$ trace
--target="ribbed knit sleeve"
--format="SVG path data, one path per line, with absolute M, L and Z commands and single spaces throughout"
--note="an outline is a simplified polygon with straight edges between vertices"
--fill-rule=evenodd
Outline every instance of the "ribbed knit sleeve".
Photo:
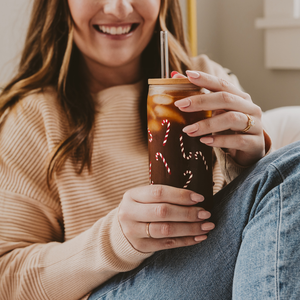
M 46 183 L 46 169 L 48 158 L 54 146 L 66 136 L 68 129 L 66 119 L 53 93 L 42 93 L 31 95 L 24 99 L 10 112 L 4 117 L 0 125 L 0 300 L 6 300 L 79 299 L 115 274 L 133 269 L 151 254 L 140 253 L 133 248 L 122 233 L 117 217 L 117 207 L 121 197 L 111 203 L 109 198 L 101 202 L 100 191 L 89 189 L 84 185 L 75 187 L 80 191 L 81 204 L 72 199 L 72 187 L 68 187 L 68 181 L 63 182 L 67 174 L 71 174 L 70 180 L 79 182 L 86 179 L 94 185 L 101 186 L 100 181 L 93 177 L 88 178 L 87 173 L 83 174 L 83 179 L 67 166 L 63 172 L 56 177 L 49 189 Z

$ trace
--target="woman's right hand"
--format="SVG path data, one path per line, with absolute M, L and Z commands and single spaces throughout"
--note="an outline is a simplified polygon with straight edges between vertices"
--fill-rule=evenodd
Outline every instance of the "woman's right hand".
M 142 252 L 153 252 L 166 249 L 188 246 L 197 244 L 207 238 L 207 233 L 214 228 L 214 224 L 205 220 L 210 218 L 211 214 L 200 207 L 194 205 L 204 200 L 203 196 L 185 189 L 181 189 L 163 185 L 148 185 L 150 186 L 138 187 L 130 190 L 125 193 L 119 207 L 118 217 L 123 232 L 128 240 L 135 249 Z

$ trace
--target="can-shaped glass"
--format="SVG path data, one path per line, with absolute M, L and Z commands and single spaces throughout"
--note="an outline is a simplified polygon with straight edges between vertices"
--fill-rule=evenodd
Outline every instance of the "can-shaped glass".
M 192 124 L 204 119 L 211 117 L 212 111 L 188 112 L 183 112 L 174 105 L 175 101 L 185 98 L 203 93 L 201 88 L 189 82 L 189 79 L 149 79 L 149 90 L 147 102 L 148 134 L 149 170 L 149 178 L 150 184 L 162 184 L 180 188 L 188 189 L 203 195 L 206 199 L 198 205 L 210 211 L 213 205 L 212 200 L 213 189 L 212 174 L 212 148 L 200 142 L 200 136 L 196 137 L 190 137 L 181 130 L 186 126 Z

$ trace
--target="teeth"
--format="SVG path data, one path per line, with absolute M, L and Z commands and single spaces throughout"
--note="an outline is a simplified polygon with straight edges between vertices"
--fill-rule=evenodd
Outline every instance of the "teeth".
M 131 29 L 131 26 L 129 25 L 125 27 L 121 26 L 115 27 L 99 26 L 100 31 L 104 32 L 102 33 L 107 33 L 111 35 L 120 35 L 129 33 Z

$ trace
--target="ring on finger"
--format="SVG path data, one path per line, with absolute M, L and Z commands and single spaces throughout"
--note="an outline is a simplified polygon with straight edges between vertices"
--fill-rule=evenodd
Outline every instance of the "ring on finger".
M 152 222 L 148 222 L 146 225 L 146 234 L 148 238 L 152 238 L 151 234 L 150 233 L 150 223 Z
M 247 125 L 247 126 L 240 132 L 245 133 L 250 130 L 250 128 L 254 126 L 255 125 L 255 121 L 252 119 L 250 115 L 246 114 L 245 114 L 247 117 L 248 118 Z

